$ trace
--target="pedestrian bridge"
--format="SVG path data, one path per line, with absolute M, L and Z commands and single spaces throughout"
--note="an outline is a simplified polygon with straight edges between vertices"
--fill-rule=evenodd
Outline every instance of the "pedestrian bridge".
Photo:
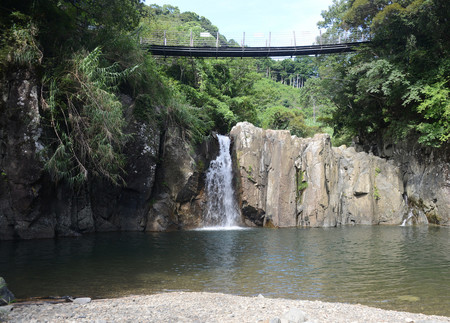
M 140 38 L 140 43 L 141 47 L 149 51 L 154 55 L 163 56 L 215 57 L 264 57 L 313 55 L 330 54 L 350 52 L 354 51 L 356 47 L 368 42 L 363 36 L 345 35 L 335 38 L 322 37 L 322 35 L 315 37 L 302 37 L 294 32 L 287 37 L 286 34 L 259 33 L 247 38 L 245 33 L 242 34 L 238 42 L 233 39 L 228 40 L 217 32 L 214 36 L 207 32 L 177 32 L 158 31 Z

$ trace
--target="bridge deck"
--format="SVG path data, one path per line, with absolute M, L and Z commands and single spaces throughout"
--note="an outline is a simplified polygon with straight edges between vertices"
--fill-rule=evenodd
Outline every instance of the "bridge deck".
M 172 46 L 154 45 L 144 44 L 141 46 L 149 51 L 154 55 L 167 56 L 180 56 L 203 57 L 264 57 L 287 56 L 296 56 L 309 55 L 328 54 L 349 52 L 354 51 L 356 47 L 368 42 L 354 42 L 350 43 L 333 44 L 321 45 L 299 46 L 273 47 L 194 47 Z

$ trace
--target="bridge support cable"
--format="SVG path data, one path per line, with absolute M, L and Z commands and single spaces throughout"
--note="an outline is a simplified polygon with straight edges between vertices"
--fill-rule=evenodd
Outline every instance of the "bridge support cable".
M 277 38 L 274 39 L 272 33 L 264 34 L 254 34 L 253 37 L 247 37 L 245 32 L 240 36 L 242 37 L 240 46 L 232 39 L 227 41 L 224 37 L 220 38 L 219 32 L 214 36 L 207 32 L 202 32 L 197 35 L 192 30 L 188 32 L 170 32 L 162 31 L 156 31 L 148 38 L 141 38 L 140 43 L 141 47 L 149 51 L 154 55 L 163 56 L 219 57 L 289 57 L 307 55 L 315 55 L 339 53 L 352 52 L 356 47 L 369 42 L 362 37 L 352 35 L 351 37 L 340 36 L 336 39 L 325 39 L 320 31 L 320 36 L 316 38 L 316 45 L 303 45 L 307 40 L 303 37 L 299 38 L 295 31 L 290 34 L 277 34 Z

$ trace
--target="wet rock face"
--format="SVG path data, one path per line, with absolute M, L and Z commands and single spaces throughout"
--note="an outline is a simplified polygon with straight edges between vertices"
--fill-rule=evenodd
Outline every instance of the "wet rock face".
M 54 184 L 44 170 L 44 157 L 39 154 L 44 147 L 40 140 L 42 129 L 37 81 L 33 74 L 28 71 L 14 74 L 11 79 L 4 80 L 0 87 L 2 91 L 1 112 L 3 117 L 0 121 L 0 171 L 0 239 L 15 239 L 49 238 L 57 236 L 75 236 L 86 232 L 126 230 L 144 230 L 150 199 L 155 179 L 156 167 L 159 156 L 160 135 L 158 127 L 136 121 L 133 116 L 131 99 L 123 97 L 124 106 L 128 107 L 127 116 L 128 125 L 125 131 L 131 135 L 129 142 L 125 145 L 123 153 L 128 156 L 123 177 L 126 185 L 120 187 L 112 185 L 97 178 L 92 178 L 82 187 L 74 189 L 62 182 Z
M 123 130 L 131 136 L 122 151 L 127 158 L 123 175 L 124 185 L 117 186 L 98 178 L 92 178 L 81 187 L 72 188 L 63 182 L 54 183 L 44 169 L 44 155 L 40 155 L 44 145 L 41 141 L 43 124 L 41 120 L 38 81 L 30 71 L 23 71 L 1 81 L 0 122 L 0 240 L 17 239 L 50 238 L 57 236 L 75 236 L 85 233 L 99 231 L 158 231 L 199 226 L 201 222 L 204 202 L 204 173 L 209 165 L 209 161 L 217 155 L 217 149 L 212 141 L 197 147 L 191 146 L 179 127 L 169 127 L 162 138 L 159 126 L 151 121 L 145 123 L 135 119 L 133 112 L 133 100 L 125 95 L 121 97 L 128 126 Z
M 239 123 L 230 131 L 235 143 L 234 148 L 240 180 L 242 212 L 248 222 L 259 225 L 282 227 L 297 226 L 325 227 L 346 224 L 401 224 L 410 211 L 410 205 L 406 204 L 403 176 L 401 169 L 394 161 L 390 161 L 346 147 L 332 148 L 328 134 L 317 135 L 312 138 L 298 138 L 290 135 L 288 131 L 261 130 L 248 123 Z M 426 218 L 417 216 L 417 223 L 427 223 Z
M 333 149 L 333 156 L 336 160 L 337 172 L 337 187 L 333 197 L 338 210 L 337 224 L 361 223 L 362 224 L 400 224 L 403 218 L 407 213 L 408 209 L 403 197 L 404 192 L 400 169 L 392 163 L 378 157 L 364 153 L 357 153 L 353 148 L 339 147 Z
M 124 178 L 125 186 L 118 188 L 111 187 L 108 189 L 99 190 L 109 196 L 113 191 L 118 191 L 114 198 L 115 204 L 112 208 L 108 196 L 97 201 L 103 205 L 105 212 L 96 212 L 103 220 L 124 231 L 140 231 L 145 230 L 147 214 L 150 204 L 151 196 L 155 182 L 157 165 L 159 160 L 160 138 L 160 132 L 157 126 L 146 124 L 132 119 L 129 123 L 127 131 L 129 134 L 133 134 L 132 140 L 127 143 L 123 152 L 127 159 Z
M 126 185 L 116 186 L 97 178 L 91 178 L 84 186 L 73 189 L 63 182 L 53 183 L 44 169 L 44 155 L 40 154 L 44 146 L 41 140 L 44 126 L 41 120 L 39 84 L 35 75 L 29 71 L 19 71 L 0 81 L 0 112 L 2 116 L 0 120 L 0 240 L 15 239 L 50 238 L 57 236 L 75 236 L 86 232 L 128 230 L 145 230 L 147 215 L 150 206 L 150 199 L 155 181 L 156 167 L 159 160 L 160 130 L 156 125 L 142 123 L 135 120 L 132 113 L 133 103 L 130 98 L 125 96 L 121 99 L 126 109 L 127 127 L 124 131 L 130 134 L 130 138 L 123 151 L 128 158 L 123 177 Z M 53 134 L 46 133 L 47 138 Z
M 0 158 L 0 237 L 10 239 L 19 234 L 27 235 L 28 228 L 33 227 L 34 234 L 44 237 L 53 236 L 52 230 L 40 230 L 54 224 L 54 218 L 40 219 L 34 207 L 37 201 L 41 187 L 40 181 L 43 164 L 37 156 L 43 147 L 40 141 L 41 131 L 39 108 L 39 89 L 34 74 L 29 71 L 19 71 L 10 75 L 8 79 L 2 79 L 0 86 L 1 95 L 0 102 Z
M 192 146 L 185 138 L 183 134 L 183 130 L 177 127 L 170 127 L 166 130 L 164 138 L 161 157 L 162 163 L 157 175 L 157 184 L 152 201 L 152 205 L 147 216 L 147 220 L 146 231 L 163 231 L 175 229 L 183 229 L 197 227 L 202 225 L 202 216 L 204 207 L 206 202 L 205 189 L 205 173 L 209 166 L 209 163 L 218 155 L 218 141 L 214 138 L 206 141 L 201 145 L 197 147 Z
M 291 137 L 289 131 L 282 131 L 264 130 L 255 127 L 248 123 L 240 123 L 233 128 L 230 134 L 234 140 L 233 148 L 237 158 L 241 180 L 242 213 L 247 219 L 256 224 L 280 226 L 296 226 L 296 183 L 295 179 L 296 170 L 293 164 L 300 142 Z
M 443 144 L 441 148 L 437 149 L 429 147 L 424 147 L 419 144 L 415 138 L 396 143 L 388 142 L 382 138 L 378 138 L 378 140 L 370 145 L 365 145 L 357 140 L 355 148 L 359 151 L 372 151 L 379 156 L 393 161 L 401 170 L 404 187 L 404 195 L 409 207 L 413 223 L 428 221 L 428 222 L 443 225 L 450 225 L 450 143 Z
M 430 223 L 445 225 L 450 225 L 450 146 L 437 152 L 430 149 L 419 149 L 412 147 L 396 147 L 393 158 L 400 166 L 402 170 L 406 196 L 408 196 L 409 206 L 413 213 L 415 219 L 426 217 Z

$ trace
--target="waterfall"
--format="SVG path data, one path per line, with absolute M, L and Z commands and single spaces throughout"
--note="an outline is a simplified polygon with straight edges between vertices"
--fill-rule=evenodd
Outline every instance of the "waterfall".
M 406 226 L 408 222 L 414 215 L 412 211 L 410 210 L 408 214 L 407 218 L 403 219 L 401 226 Z
M 213 161 L 211 163 L 206 175 L 206 187 L 207 201 L 206 210 L 204 218 L 204 224 L 219 227 L 230 227 L 235 226 L 238 224 L 240 216 L 237 203 L 235 198 L 234 191 L 232 184 L 232 164 L 230 152 L 230 138 L 222 135 L 217 136 L 220 147 L 220 151 L 218 157 Z
M 412 212 L 409 208 L 408 203 L 408 196 L 405 191 L 403 194 L 402 194 L 405 205 L 408 207 L 409 211 L 407 216 L 403 218 L 403 220 L 400 226 L 406 226 L 407 222 L 413 217 L 413 213 Z
M 414 215 L 408 203 L 408 196 L 405 191 L 402 195 L 403 197 L 404 202 L 408 209 L 408 212 L 407 216 L 406 213 L 403 217 L 402 224 L 401 222 L 400 226 L 405 226 L 409 224 L 412 224 L 412 219 L 414 216 Z M 409 222 L 411 223 L 408 223 Z

